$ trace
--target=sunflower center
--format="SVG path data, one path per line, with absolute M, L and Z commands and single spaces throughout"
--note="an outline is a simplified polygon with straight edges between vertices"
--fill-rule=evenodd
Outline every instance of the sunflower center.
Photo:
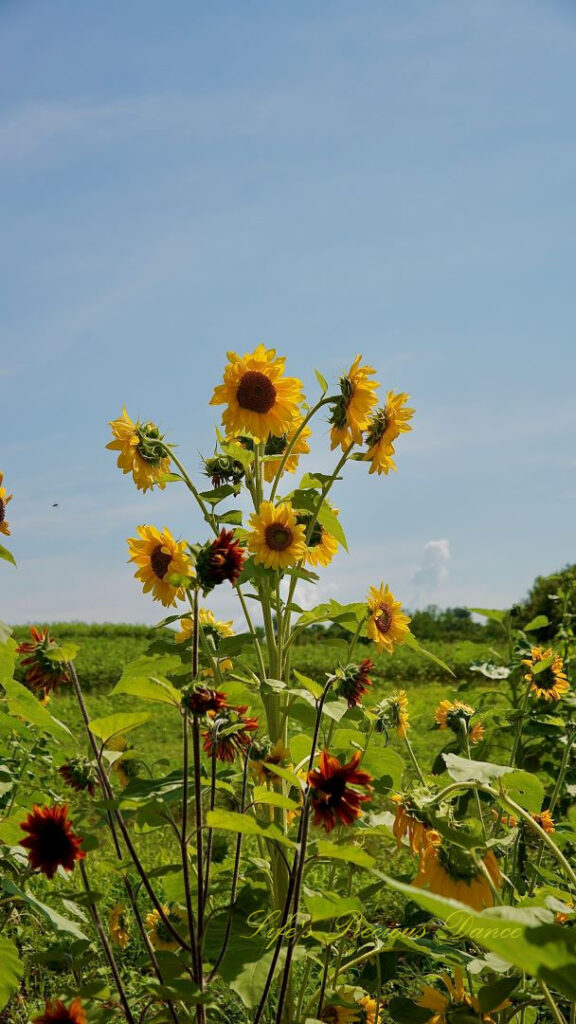
M 293 534 L 290 528 L 279 523 L 273 523 L 266 527 L 265 534 L 266 545 L 270 550 L 282 552 L 288 548 L 292 542 L 293 538 Z
M 168 570 L 171 560 L 171 554 L 167 553 L 163 550 L 163 546 L 159 544 L 152 551 L 150 557 L 150 564 L 155 574 L 159 579 L 163 580 Z
M 1 497 L 0 499 L 0 525 L 4 522 L 5 518 L 5 513 L 6 507 L 5 503 Z
M 259 371 L 247 371 L 243 376 L 236 392 L 236 396 L 239 406 L 252 412 L 263 414 L 268 413 L 274 405 L 276 398 L 276 388 L 270 379 L 263 373 Z
M 438 855 L 440 862 L 452 879 L 465 881 L 469 883 L 479 875 L 479 871 L 473 859 L 469 853 L 460 847 L 450 847 L 448 851 L 445 847 L 440 847 L 438 851 Z
M 326 803 L 330 806 L 338 805 L 341 801 L 344 795 L 346 788 L 346 778 L 337 775 L 323 780 L 321 790 L 326 799 Z
M 62 823 L 50 820 L 46 820 L 38 831 L 39 847 L 39 851 L 41 856 L 44 861 L 49 861 L 53 863 L 62 863 L 66 861 L 70 853 L 71 847 L 71 841 Z
M 549 666 L 537 675 L 534 678 L 536 687 L 545 691 L 553 689 L 557 681 L 556 677 L 551 667 Z
M 386 635 L 390 630 L 392 623 L 392 615 L 390 610 L 387 606 L 383 605 L 379 608 L 379 613 L 375 620 L 375 624 L 378 630 L 381 634 Z

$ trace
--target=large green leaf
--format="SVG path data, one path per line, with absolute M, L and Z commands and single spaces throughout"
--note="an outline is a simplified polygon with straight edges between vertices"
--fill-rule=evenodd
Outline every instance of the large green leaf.
M 3 683 L 4 679 L 12 680 L 16 655 L 16 644 L 10 637 L 4 642 L 0 643 L 0 683 Z
M 298 810 L 300 806 L 297 802 L 287 797 L 280 793 L 270 789 L 266 786 L 255 786 L 252 794 L 253 804 L 261 804 L 281 807 L 290 810 Z
M 211 828 L 231 831 L 250 836 L 258 836 L 294 848 L 296 844 L 283 835 L 279 828 L 275 824 L 264 825 L 249 815 L 217 809 L 206 813 L 206 824 Z
M 55 932 L 70 935 L 77 939 L 88 941 L 86 936 L 75 922 L 65 917 L 48 905 L 42 902 L 30 893 L 20 888 L 9 879 L 4 879 L 1 886 L 7 894 L 15 897 L 37 912 L 50 923 Z
M 37 697 L 25 687 L 14 680 L 6 679 L 1 683 L 6 693 L 6 702 L 10 713 L 24 720 L 28 723 L 39 728 L 43 731 L 61 739 L 69 739 L 71 734 L 69 729 L 49 714 L 45 707 L 40 704 Z
M 0 1011 L 4 1008 L 10 998 L 19 988 L 20 982 L 23 976 L 24 967 L 19 957 L 18 950 L 12 941 L 7 938 L 0 937 Z
M 373 742 L 363 755 L 361 767 L 369 772 L 377 783 L 382 783 L 378 787 L 381 791 L 384 785 L 387 789 L 393 788 L 398 789 L 401 785 L 405 764 L 401 755 L 391 748 L 378 746 Z
M 334 600 L 321 604 L 301 615 L 295 623 L 295 627 L 307 626 L 317 622 L 330 621 L 340 624 L 350 631 L 354 632 L 367 614 L 366 604 L 357 602 L 344 605 Z
M 306 906 L 311 918 L 311 923 L 343 917 L 362 915 L 365 910 L 361 901 L 357 896 L 342 897 L 332 893 L 311 896 L 306 899 Z
M 338 845 L 325 840 L 319 840 L 317 847 L 317 856 L 339 860 L 365 868 L 370 869 L 374 867 L 376 863 L 375 859 L 365 851 L 358 846 Z
M 169 681 L 166 677 L 166 673 L 176 673 L 181 672 L 183 667 L 180 658 L 175 655 L 160 655 L 144 656 L 127 665 L 119 681 L 113 689 L 110 694 L 128 694 L 149 701 L 170 704 L 176 706 L 180 705 L 180 693 Z
M 559 925 L 544 923 L 538 920 L 539 910 L 507 907 L 495 907 L 480 913 L 465 904 L 433 894 L 398 881 L 382 874 L 383 881 L 443 921 L 453 934 L 468 938 L 478 945 L 497 954 L 506 961 L 561 992 L 571 1000 L 576 1000 L 576 973 L 573 968 L 576 961 L 576 931 Z
M 513 771 L 512 767 L 495 764 L 488 762 L 471 760 L 454 754 L 449 753 L 443 755 L 448 774 L 455 782 L 477 782 L 484 785 L 490 785 L 496 780 Z
M 508 612 L 503 610 L 479 608 L 470 608 L 469 611 L 476 614 L 480 615 L 500 623 L 504 621 L 508 614 Z
M 437 664 L 452 676 L 456 676 L 451 668 L 441 659 L 437 656 L 420 645 L 418 641 L 412 633 L 408 632 L 403 642 L 410 648 Z
M 146 722 L 150 717 L 150 712 L 136 712 L 132 713 L 119 713 L 109 716 L 93 719 L 90 724 L 90 729 L 92 733 L 104 743 L 116 735 L 125 734 L 137 728 Z

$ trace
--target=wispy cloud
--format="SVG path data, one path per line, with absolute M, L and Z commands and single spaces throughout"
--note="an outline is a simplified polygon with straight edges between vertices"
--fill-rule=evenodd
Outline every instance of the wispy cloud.
M 451 559 L 449 539 L 429 540 L 424 546 L 421 564 L 411 579 L 411 585 L 413 589 L 413 595 L 411 603 L 415 606 L 419 606 L 435 597 L 448 576 Z

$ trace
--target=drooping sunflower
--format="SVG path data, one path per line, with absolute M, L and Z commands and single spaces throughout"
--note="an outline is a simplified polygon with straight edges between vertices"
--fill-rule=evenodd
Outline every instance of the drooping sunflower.
M 219 535 L 214 540 L 205 544 L 198 553 L 196 561 L 196 571 L 198 580 L 205 592 L 212 590 L 216 586 L 227 581 L 234 585 L 241 573 L 246 555 L 245 549 L 241 545 L 233 530 L 222 528 Z
M 6 507 L 13 497 L 12 493 L 8 495 L 6 489 L 2 486 L 3 482 L 3 473 L 0 471 L 0 533 L 9 536 L 11 532 L 9 525 L 5 517 L 6 513 Z
M 571 689 L 566 675 L 562 658 L 550 648 L 544 651 L 538 647 L 532 647 L 530 659 L 523 659 L 522 663 L 528 667 L 529 671 L 525 676 L 526 681 L 531 683 L 531 691 L 540 699 L 547 701 L 558 701 Z M 540 663 L 552 659 L 549 665 L 540 671 L 536 671 Z
M 470 721 L 475 712 L 474 708 L 458 700 L 452 702 L 446 699 L 441 701 L 435 712 L 435 722 L 438 728 L 451 730 L 457 736 L 467 736 L 470 743 L 474 744 L 480 742 L 484 734 L 484 726 L 479 722 L 471 725 Z
M 446 995 L 429 985 L 424 985 L 421 990 L 421 994 L 417 1002 L 419 1006 L 431 1010 L 431 1015 L 426 1024 L 449 1024 L 449 1022 L 459 1020 L 472 1022 L 476 1021 L 483 1024 L 493 1024 L 493 1019 L 489 1014 L 480 1012 L 478 999 L 467 992 L 464 985 L 462 969 L 457 966 L 454 970 L 454 982 L 446 972 L 441 973 L 441 979 L 447 991 Z M 510 1004 L 506 999 L 490 1012 L 499 1011 Z
M 371 461 L 370 473 L 386 474 L 397 468 L 392 457 L 394 453 L 393 441 L 402 433 L 412 429 L 408 422 L 414 414 L 414 409 L 404 407 L 410 396 L 405 393 L 397 394 L 393 391 L 388 391 L 386 405 L 376 411 L 369 425 L 366 441 L 368 449 L 364 456 L 364 461 Z
M 351 663 L 338 669 L 335 673 L 336 685 L 335 689 L 338 695 L 347 700 L 348 707 L 352 708 L 361 704 L 362 698 L 369 690 L 373 683 L 370 675 L 376 667 L 370 658 L 366 658 L 359 665 Z
M 222 415 L 222 422 L 227 435 L 233 435 L 249 432 L 257 442 L 265 442 L 268 436 L 282 437 L 290 428 L 299 411 L 299 406 L 303 399 L 302 384 L 298 379 L 284 376 L 285 358 L 276 356 L 275 350 L 259 345 L 253 353 L 242 356 L 228 351 L 229 362 L 224 371 L 223 384 L 216 387 L 210 404 L 227 406 Z
M 149 941 L 154 949 L 158 951 L 172 951 L 178 949 L 178 944 L 173 937 L 163 920 L 158 910 L 154 909 L 151 913 L 147 914 L 145 919 L 147 927 L 146 929 Z M 173 904 L 163 904 L 162 909 L 165 916 L 177 932 L 181 926 L 183 919 L 183 915 L 177 906 Z
M 377 644 L 378 650 L 392 654 L 395 646 L 403 643 L 409 633 L 410 618 L 403 613 L 401 602 L 396 601 L 388 586 L 381 583 L 379 588 L 372 586 L 367 596 L 367 603 L 369 615 L 367 623 L 368 636 Z
M 358 355 L 347 374 L 339 379 L 341 394 L 333 405 L 330 418 L 331 428 L 331 450 L 340 445 L 344 451 L 351 443 L 362 444 L 362 432 L 368 427 L 372 408 L 377 403 L 376 391 L 379 386 L 378 382 L 368 379 L 377 372 L 368 365 L 361 366 L 362 355 Z
M 111 771 L 115 773 L 119 781 L 122 788 L 126 788 L 131 781 L 140 777 L 143 770 L 143 766 L 142 762 L 135 753 L 134 746 L 128 741 L 124 735 L 119 734 L 114 736 L 107 741 L 105 746 L 108 751 L 118 751 L 122 752 L 122 756 L 115 759 L 111 766 Z
M 93 797 L 95 793 L 95 788 L 98 783 L 98 777 L 96 769 L 93 763 L 83 757 L 78 756 L 69 759 L 57 769 L 65 784 L 77 792 L 86 791 Z
M 170 471 L 170 458 L 166 454 L 163 438 L 155 424 L 151 422 L 142 423 L 138 421 L 134 424 L 124 408 L 121 417 L 110 422 L 114 439 L 105 446 L 119 452 L 117 464 L 124 474 L 131 473 L 138 489 L 145 491 L 156 486 L 162 489 L 166 486 L 164 478 Z
M 209 712 L 209 728 L 202 734 L 204 752 L 211 756 L 214 750 L 215 757 L 223 762 L 233 762 L 237 754 L 244 754 L 251 744 L 253 737 L 250 735 L 258 730 L 258 719 L 246 717 L 247 706 L 237 706 L 235 707 L 225 707 L 215 712 Z
M 25 654 L 28 656 L 22 659 L 21 664 L 25 671 L 26 684 L 33 690 L 37 692 L 43 690 L 45 696 L 56 690 L 62 684 L 67 684 L 71 682 L 70 672 L 66 664 L 61 661 L 54 660 L 49 655 L 57 646 L 57 641 L 50 636 L 47 629 L 40 630 L 31 625 L 30 630 L 31 640 L 20 643 L 16 650 L 19 655 Z
M 268 781 L 278 777 L 266 766 L 290 767 L 290 751 L 279 738 L 274 744 L 267 742 L 253 744 L 250 755 L 250 765 L 252 774 L 260 786 Z
M 395 806 L 395 818 L 392 830 L 398 846 L 402 845 L 403 840 L 407 836 L 411 852 L 416 855 L 420 855 L 428 843 L 432 841 L 436 834 L 424 815 L 409 797 L 394 793 L 391 798 Z
M 123 949 L 128 946 L 130 939 L 127 917 L 124 909 L 121 903 L 117 903 L 112 909 L 109 914 L 109 929 L 112 940 L 115 945 Z
M 33 1018 L 32 1024 L 87 1024 L 87 1018 L 80 999 L 76 998 L 68 1006 L 60 1000 L 51 1001 L 51 1000 L 46 1001 L 45 1008 L 43 1013 Z
M 307 551 L 305 543 L 305 527 L 298 523 L 294 512 L 290 504 L 285 502 L 277 506 L 264 500 L 260 505 L 259 511 L 252 514 L 249 520 L 250 533 L 247 540 L 249 550 L 253 553 L 255 563 L 274 569 L 285 569 L 305 559 Z
M 316 521 L 313 528 L 307 543 L 306 558 L 306 562 L 314 567 L 321 566 L 325 567 L 331 562 L 339 547 L 338 542 L 332 534 L 320 522 Z M 304 514 L 299 514 L 296 521 L 304 526 L 307 534 L 311 516 Z
M 31 869 L 41 871 L 48 879 L 52 879 L 58 867 L 62 866 L 68 872 L 72 872 L 76 861 L 85 858 L 85 852 L 80 848 L 84 838 L 74 833 L 71 822 L 68 818 L 66 804 L 41 807 L 35 804 L 25 821 L 21 823 L 20 828 L 29 834 L 19 842 L 28 852 L 28 859 Z
M 218 658 L 218 648 L 221 640 L 226 637 L 230 637 L 234 635 L 233 625 L 232 621 L 225 622 L 216 619 L 214 614 L 210 609 L 200 608 L 198 618 L 199 626 L 210 640 L 215 649 L 214 658 L 218 660 L 218 668 L 221 674 L 229 671 L 232 667 L 232 661 L 228 658 Z M 174 636 L 177 643 L 190 642 L 192 638 L 194 621 L 191 615 L 180 619 L 180 628 Z M 203 670 L 203 675 L 210 676 L 214 675 L 212 667 L 208 667 Z
M 408 710 L 408 698 L 405 690 L 399 690 L 383 700 L 375 709 L 376 719 L 376 732 L 386 733 L 394 727 L 399 738 L 406 738 L 407 730 L 411 727 Z
M 303 416 L 297 416 L 288 432 L 280 436 L 269 435 L 266 441 L 264 452 L 266 458 L 263 464 L 263 475 L 265 480 L 270 483 L 274 480 L 279 469 L 283 455 L 299 429 L 303 419 Z M 294 473 L 297 469 L 300 455 L 310 453 L 308 439 L 311 435 L 311 429 L 306 425 L 300 432 L 284 465 L 283 472 Z
M 428 888 L 430 892 L 446 897 L 455 899 L 480 911 L 485 907 L 494 906 L 494 894 L 485 873 L 479 867 L 469 851 L 454 845 L 444 845 L 437 833 L 430 835 L 421 853 L 418 873 L 412 883 L 415 887 Z M 492 851 L 487 851 L 482 858 L 484 867 L 496 889 L 500 887 L 502 878 L 497 861 Z
M 177 600 L 183 600 L 185 595 L 184 585 L 194 574 L 191 562 L 186 550 L 186 542 L 176 541 L 166 526 L 161 532 L 154 526 L 144 525 L 136 527 L 141 538 L 128 538 L 130 556 L 129 561 L 133 561 L 138 567 L 134 576 L 142 582 L 144 593 L 152 592 L 153 599 L 159 601 L 166 607 L 175 606 Z
M 314 824 L 323 827 L 326 832 L 330 832 L 339 821 L 344 825 L 350 825 L 362 815 L 361 803 L 371 800 L 371 774 L 358 768 L 361 757 L 360 751 L 354 754 L 350 762 L 344 764 L 336 757 L 324 750 L 320 755 L 318 768 L 314 769 L 308 773 L 308 782 L 311 788 L 311 802 L 314 813 Z M 365 789 L 365 793 L 359 792 L 357 787 Z

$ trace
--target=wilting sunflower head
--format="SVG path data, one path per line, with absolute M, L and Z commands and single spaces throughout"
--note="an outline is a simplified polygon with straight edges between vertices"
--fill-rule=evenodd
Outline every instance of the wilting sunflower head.
M 395 818 L 392 830 L 399 848 L 407 835 L 411 853 L 416 854 L 421 854 L 428 843 L 433 843 L 437 834 L 433 829 L 425 813 L 418 805 L 414 797 L 397 794 L 393 794 L 391 798 L 394 806 Z
M 6 519 L 6 510 L 8 503 L 12 500 L 13 494 L 7 494 L 6 489 L 2 486 L 3 482 L 3 473 L 0 471 L 0 532 L 6 536 L 10 535 L 10 531 L 9 524 Z
M 432 832 L 429 836 L 428 841 L 421 852 L 419 870 L 412 883 L 415 887 L 426 888 L 433 893 L 455 899 L 480 911 L 485 907 L 494 906 L 494 891 L 501 886 L 502 878 L 498 863 L 492 851 L 488 851 L 480 857 L 461 847 L 442 842 L 437 834 Z
M 442 993 L 437 989 L 428 985 L 422 986 L 420 997 L 417 1001 L 418 1006 L 431 1010 L 429 1024 L 494 1024 L 493 1018 L 487 1013 L 481 1013 L 477 997 L 470 995 L 465 988 L 462 969 L 457 966 L 454 970 L 454 981 L 446 972 L 442 973 L 441 978 L 447 993 Z M 510 1005 L 509 1000 L 505 1000 L 489 1012 L 493 1013 L 499 1011 Z
M 264 452 L 263 471 L 264 479 L 268 482 L 273 482 L 280 468 L 282 457 L 293 440 L 302 423 L 303 417 L 297 416 L 289 430 L 280 436 L 269 435 L 266 441 Z M 306 425 L 299 433 L 284 464 L 283 471 L 294 473 L 298 466 L 300 455 L 309 453 L 310 449 L 308 442 L 311 432 L 310 428 Z
M 76 791 L 88 791 L 91 796 L 94 796 L 95 788 L 98 783 L 98 774 L 95 765 L 86 758 L 79 756 L 68 759 L 63 765 L 58 768 L 58 772 L 68 786 Z
M 213 755 L 223 762 L 233 762 L 237 754 L 243 754 L 249 749 L 253 739 L 252 733 L 256 732 L 258 728 L 258 719 L 246 717 L 247 706 L 228 707 L 228 706 L 209 715 L 209 728 L 202 734 L 203 742 L 203 749 L 209 756 Z
M 380 702 L 375 709 L 376 721 L 375 729 L 378 732 L 387 734 L 390 730 L 394 729 L 400 738 L 404 738 L 410 726 L 408 707 L 408 698 L 405 690 L 399 690 Z
M 130 940 L 128 918 L 125 910 L 121 903 L 117 903 L 110 912 L 109 917 L 109 930 L 113 943 L 122 949 L 126 948 Z
M 368 635 L 376 644 L 379 650 L 392 654 L 395 646 L 403 644 L 409 633 L 410 618 L 403 613 L 401 602 L 396 601 L 388 586 L 381 583 L 379 587 L 371 587 L 367 596 L 368 617 L 367 626 Z
M 394 453 L 393 443 L 400 434 L 412 429 L 408 422 L 414 414 L 414 409 L 404 407 L 409 398 L 408 394 L 402 393 L 397 395 L 394 391 L 388 391 L 386 405 L 376 411 L 370 422 L 366 439 L 367 450 L 363 460 L 371 462 L 370 473 L 388 474 L 390 470 L 395 470 L 396 466 L 392 457 Z
M 471 743 L 477 743 L 483 738 L 484 730 L 482 723 L 471 724 L 471 718 L 475 713 L 475 709 L 460 701 L 443 700 L 437 707 L 435 713 L 435 724 L 440 729 L 448 729 L 460 738 L 467 737 Z
M 280 437 L 289 431 L 293 421 L 299 413 L 299 406 L 303 399 L 302 386 L 298 379 L 284 376 L 285 358 L 276 357 L 275 350 L 259 345 L 253 353 L 242 356 L 229 352 L 222 385 L 216 387 L 210 404 L 227 406 L 222 415 L 222 422 L 228 436 L 248 432 L 257 442 L 264 442 L 269 435 Z
M 187 546 L 185 541 L 176 541 L 166 526 L 162 531 L 153 526 L 146 525 L 137 527 L 139 538 L 128 538 L 130 556 L 129 561 L 133 561 L 138 567 L 134 576 L 142 582 L 144 593 L 152 593 L 153 599 L 159 601 L 166 607 L 175 606 L 177 600 L 183 600 L 185 596 L 185 588 L 194 575 L 192 564 L 186 550 Z
M 530 688 L 537 698 L 546 701 L 559 701 L 570 689 L 564 666 L 563 660 L 550 648 L 544 651 L 540 648 L 532 647 L 530 659 L 523 659 L 523 664 L 527 666 L 529 670 L 524 679 L 531 683 Z
M 124 407 L 121 417 L 110 422 L 114 439 L 105 446 L 119 452 L 117 464 L 124 474 L 131 473 L 138 489 L 145 491 L 157 486 L 163 489 L 165 485 L 165 478 L 170 470 L 170 460 L 164 440 L 164 435 L 160 434 L 158 427 L 152 422 L 132 422 Z
M 368 427 L 372 409 L 377 402 L 376 391 L 380 384 L 369 379 L 376 371 L 368 365 L 360 366 L 362 356 L 358 355 L 347 374 L 340 378 L 340 395 L 333 404 L 329 422 L 331 426 L 331 449 L 340 445 L 344 451 L 351 443 L 362 444 L 362 432 Z
M 261 503 L 259 511 L 252 514 L 249 520 L 250 532 L 247 539 L 248 548 L 253 553 L 255 563 L 260 564 L 272 569 L 284 569 L 303 561 L 306 555 L 305 534 L 305 527 L 297 522 L 292 506 L 288 502 L 276 506 L 266 501 Z
M 216 488 L 226 484 L 237 487 L 245 476 L 245 471 L 243 465 L 231 456 L 224 453 L 217 453 L 212 457 L 204 461 L 204 474 L 211 479 L 212 485 Z
M 57 641 L 49 635 L 48 629 L 41 630 L 31 625 L 30 630 L 31 640 L 20 643 L 16 649 L 18 654 L 28 656 L 21 659 L 21 665 L 25 672 L 26 683 L 34 691 L 44 691 L 45 696 L 56 690 L 62 684 L 69 684 L 71 680 L 70 672 L 66 663 L 61 660 L 55 660 L 58 646 Z
M 73 832 L 72 822 L 68 819 L 66 804 L 40 807 L 36 804 L 20 826 L 23 831 L 28 833 L 27 837 L 19 842 L 27 850 L 29 863 L 32 870 L 38 870 L 51 879 L 60 865 L 68 872 L 73 870 L 76 861 L 85 858 L 85 853 L 80 847 L 84 839 Z
M 196 571 L 198 580 L 205 593 L 226 581 L 234 585 L 241 573 L 246 555 L 245 551 L 236 537 L 234 531 L 222 528 L 219 535 L 214 541 L 206 543 L 199 551 L 196 558 Z
M 68 1006 L 60 1000 L 47 1000 L 45 1004 L 45 1008 L 43 1013 L 33 1018 L 32 1024 L 87 1024 L 87 1017 L 80 998 L 75 998 Z
M 370 658 L 366 658 L 359 665 L 353 663 L 339 667 L 331 678 L 335 685 L 335 690 L 337 694 L 347 700 L 349 709 L 361 704 L 363 695 L 368 692 L 372 684 L 371 674 L 375 668 L 374 664 Z

